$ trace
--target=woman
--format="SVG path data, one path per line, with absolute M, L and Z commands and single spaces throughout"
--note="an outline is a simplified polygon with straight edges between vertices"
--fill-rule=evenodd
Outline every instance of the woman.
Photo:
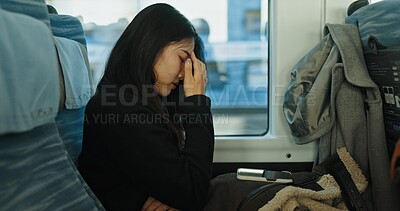
M 200 210 L 206 202 L 211 173 L 214 142 L 214 134 L 210 109 L 210 99 L 205 96 L 206 70 L 203 61 L 204 55 L 202 42 L 189 21 L 174 8 L 166 4 L 154 4 L 139 12 L 120 37 L 111 53 L 102 79 L 97 89 L 97 93 L 86 106 L 82 154 L 79 158 L 79 171 L 107 210 Z

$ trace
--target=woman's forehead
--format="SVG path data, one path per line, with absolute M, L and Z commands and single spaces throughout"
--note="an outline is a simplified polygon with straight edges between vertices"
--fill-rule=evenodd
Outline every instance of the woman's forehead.
M 179 51 L 183 50 L 189 53 L 193 51 L 194 49 L 194 39 L 186 39 L 181 41 L 172 43 L 168 46 L 169 48 L 170 46 L 171 50 L 175 50 Z

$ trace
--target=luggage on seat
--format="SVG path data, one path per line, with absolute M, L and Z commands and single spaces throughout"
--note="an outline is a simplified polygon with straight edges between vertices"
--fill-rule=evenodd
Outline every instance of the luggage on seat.
M 389 166 L 389 159 L 384 129 L 382 109 L 382 100 L 377 86 L 372 80 L 368 73 L 364 60 L 360 37 L 356 26 L 351 24 L 326 24 L 325 31 L 325 37 L 306 55 L 294 66 L 291 72 L 291 79 L 285 94 L 283 108 L 285 116 L 294 140 L 297 144 L 305 144 L 316 141 L 318 145 L 317 159 L 314 164 L 319 164 L 330 157 L 338 148 L 345 147 L 358 165 L 367 179 L 369 188 L 361 195 L 368 205 L 368 210 L 389 210 L 398 204 L 396 195 L 390 183 Z
M 346 23 L 357 25 L 362 43 L 365 61 L 370 76 L 374 82 L 378 85 L 383 101 L 383 113 L 385 130 L 390 157 L 394 149 L 395 143 L 400 137 L 400 26 L 400 1 L 382 1 L 362 7 L 346 18 Z
M 366 190 L 368 183 L 360 168 L 347 151 L 344 146 L 335 154 L 330 157 L 319 165 L 315 166 L 312 172 L 297 172 L 292 174 L 293 183 L 286 183 L 272 182 L 252 191 L 240 204 L 239 211 L 253 211 L 257 210 L 261 211 L 290 210 L 296 210 L 300 208 L 305 208 L 308 210 L 342 210 L 346 209 L 360 211 L 367 211 L 368 207 L 366 203 L 362 198 L 360 192 L 362 193 Z

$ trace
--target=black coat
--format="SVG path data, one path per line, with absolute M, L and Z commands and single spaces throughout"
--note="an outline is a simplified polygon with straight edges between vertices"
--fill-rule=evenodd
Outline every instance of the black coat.
M 186 135 L 186 142 L 185 147 L 182 151 L 177 148 L 177 137 L 171 130 L 166 127 L 164 115 L 158 114 L 143 102 L 127 92 L 121 92 L 106 87 L 100 90 L 89 102 L 86 108 L 85 115 L 83 143 L 82 153 L 79 158 L 79 170 L 86 181 L 107 210 L 140 210 L 147 198 L 151 196 L 172 207 L 184 210 L 200 210 L 206 202 L 210 182 L 214 143 L 214 135 L 210 105 L 210 99 L 203 95 L 197 95 L 185 98 L 185 104 L 179 107 Z

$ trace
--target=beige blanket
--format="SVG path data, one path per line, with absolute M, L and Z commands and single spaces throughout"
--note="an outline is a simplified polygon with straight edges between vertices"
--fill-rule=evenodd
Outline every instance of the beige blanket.
M 331 211 L 348 210 L 341 197 L 341 191 L 333 176 L 327 174 L 322 176 L 317 183 L 324 189 L 320 191 L 315 191 L 292 186 L 285 187 L 276 194 L 276 196 L 265 205 L 258 210 L 263 211 L 290 211 L 294 210 Z M 360 193 L 364 192 L 368 185 L 367 181 L 361 170 L 345 148 L 338 149 L 338 154 L 351 176 L 353 181 Z

